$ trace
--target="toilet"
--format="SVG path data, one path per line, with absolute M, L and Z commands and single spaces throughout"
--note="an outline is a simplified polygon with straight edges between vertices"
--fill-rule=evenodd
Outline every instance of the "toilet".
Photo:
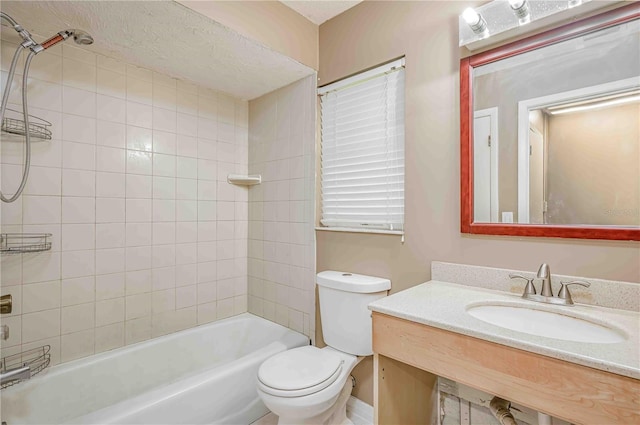
M 268 358 L 259 368 L 257 379 L 257 391 L 265 405 L 279 417 L 278 425 L 325 424 L 353 424 L 346 416 L 346 404 L 352 390 L 351 370 L 366 356 L 372 355 L 372 328 L 371 313 L 367 307 L 369 303 L 386 296 L 392 284 L 388 279 L 334 271 L 324 271 L 317 275 L 318 292 L 323 335 L 327 346 L 321 349 L 313 346 L 306 346 L 285 351 Z

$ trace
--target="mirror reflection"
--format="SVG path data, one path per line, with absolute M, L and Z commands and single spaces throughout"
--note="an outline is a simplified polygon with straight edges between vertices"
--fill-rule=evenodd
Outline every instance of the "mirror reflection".
M 473 87 L 474 111 L 473 132 L 474 222 L 561 225 L 586 225 L 640 227 L 640 21 L 636 20 L 522 54 L 473 68 Z

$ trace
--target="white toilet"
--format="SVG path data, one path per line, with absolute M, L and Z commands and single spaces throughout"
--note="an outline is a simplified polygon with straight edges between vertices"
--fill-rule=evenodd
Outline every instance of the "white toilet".
M 371 313 L 367 308 L 368 304 L 387 295 L 392 282 L 381 278 L 334 271 L 326 271 L 318 274 L 317 279 L 323 336 L 328 347 L 320 349 L 313 346 L 306 346 L 285 351 L 269 358 L 259 367 L 257 387 L 259 395 L 266 406 L 279 417 L 278 425 L 325 424 L 353 424 L 346 417 L 346 404 L 352 390 L 352 380 L 348 379 L 353 368 L 365 356 L 372 355 L 372 330 Z

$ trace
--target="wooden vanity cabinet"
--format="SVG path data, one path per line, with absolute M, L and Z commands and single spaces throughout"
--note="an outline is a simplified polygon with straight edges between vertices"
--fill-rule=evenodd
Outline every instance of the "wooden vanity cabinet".
M 382 425 L 435 424 L 438 412 L 437 387 L 437 376 L 442 376 L 575 424 L 624 425 L 640 424 L 640 381 L 635 379 L 552 358 L 379 313 L 373 312 L 374 386 L 374 423 Z

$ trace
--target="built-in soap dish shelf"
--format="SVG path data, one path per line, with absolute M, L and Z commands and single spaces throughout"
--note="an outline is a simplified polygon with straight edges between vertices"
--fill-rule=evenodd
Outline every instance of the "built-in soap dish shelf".
M 33 141 L 46 141 L 52 139 L 51 123 L 50 122 L 36 116 L 29 115 L 29 121 L 28 130 L 24 119 L 24 115 L 21 112 L 7 108 L 5 117 L 3 119 L 0 127 L 2 132 L 11 136 L 26 136 L 27 130 Z M 21 142 L 24 139 L 20 138 Z M 7 140 L 11 140 L 9 137 Z
M 0 358 L 0 376 L 2 377 L 0 389 L 4 389 L 25 380 L 27 380 L 41 372 L 49 366 L 50 362 L 50 345 L 45 345 L 37 348 L 28 350 L 15 354 Z
M 251 175 L 229 174 L 227 178 L 228 183 L 237 185 L 250 186 L 260 184 L 262 180 L 260 174 Z
M 41 252 L 50 250 L 52 245 L 51 240 L 52 234 L 48 233 L 2 233 L 0 236 L 0 253 L 5 254 L 15 254 Z

